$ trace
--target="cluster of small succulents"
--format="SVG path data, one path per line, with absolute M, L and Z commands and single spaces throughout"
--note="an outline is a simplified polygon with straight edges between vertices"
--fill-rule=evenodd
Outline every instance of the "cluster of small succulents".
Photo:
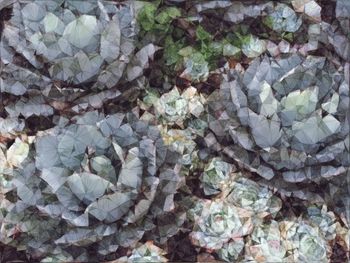
M 260 225 L 266 217 L 274 218 L 281 208 L 281 201 L 267 188 L 259 185 L 250 179 L 244 178 L 237 174 L 231 173 L 225 181 L 230 183 L 231 187 L 227 187 L 223 192 L 228 191 L 219 198 L 209 201 L 198 201 L 195 207 L 190 211 L 189 216 L 193 220 L 194 224 L 193 231 L 189 235 L 194 245 L 215 251 L 222 260 L 228 261 L 237 260 L 241 255 L 245 244 L 244 239 L 248 238 L 255 230 L 255 226 Z
M 230 262 L 349 262 L 350 240 L 350 139 L 349 135 L 350 5 L 348 0 L 321 1 L 316 0 L 256 1 L 199 1 L 171 0 L 162 1 L 4 0 L 0 2 L 0 262 L 114 262 L 220 261 Z

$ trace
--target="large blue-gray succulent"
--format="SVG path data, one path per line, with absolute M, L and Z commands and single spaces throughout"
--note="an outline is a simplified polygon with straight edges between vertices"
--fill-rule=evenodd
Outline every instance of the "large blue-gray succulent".
M 220 94 L 214 93 L 209 99 L 216 118 L 209 125 L 219 139 L 226 145 L 231 141 L 233 146 L 226 147 L 226 152 L 237 161 L 270 181 L 278 173 L 286 182 L 296 182 L 317 181 L 321 178 L 328 179 L 345 173 L 350 167 L 348 110 L 349 100 L 349 86 L 343 67 L 339 67 L 323 57 L 309 56 L 305 58 L 299 55 L 294 54 L 278 60 L 266 56 L 262 58 L 255 59 L 244 73 L 234 71 L 228 75 L 221 86 Z
M 65 119 L 52 129 L 42 132 L 35 140 L 19 139 L 0 158 L 5 167 L 2 171 L 1 194 L 10 194 L 14 197 L 9 200 L 3 200 L 1 207 L 1 242 L 32 253 L 35 257 L 71 255 L 76 260 L 93 260 L 87 256 L 89 246 L 95 244 L 97 249 L 94 260 L 114 252 L 120 246 L 129 247 L 141 239 L 144 233 L 156 227 L 151 220 L 169 213 L 175 208 L 173 200 L 179 181 L 178 171 L 175 167 L 174 154 L 171 161 L 167 160 L 167 149 L 157 128 L 139 120 L 133 115 L 118 114 L 106 116 L 93 111 L 85 115 L 73 118 L 70 125 Z M 172 234 L 163 229 L 162 239 Z M 77 248 L 77 254 L 69 252 L 72 248 Z

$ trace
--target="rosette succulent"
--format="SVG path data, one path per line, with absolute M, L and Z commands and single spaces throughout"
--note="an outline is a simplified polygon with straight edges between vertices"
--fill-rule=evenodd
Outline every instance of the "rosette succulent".
M 350 165 L 349 152 L 349 126 L 347 122 L 347 116 L 349 99 L 348 84 L 345 78 L 344 69 L 323 57 L 309 56 L 305 58 L 297 54 L 293 54 L 281 59 L 277 62 L 274 58 L 265 57 L 255 59 L 244 73 L 236 72 L 222 83 L 219 96 L 213 95 L 209 99 L 213 116 L 219 116 L 208 125 L 219 139 L 223 145 L 230 145 L 224 150 L 234 159 L 252 171 L 269 180 L 278 175 L 288 182 L 297 182 L 318 181 L 322 178 L 329 179 L 338 175 L 345 174 Z M 228 133 L 233 140 L 233 144 L 227 138 Z
M 339 224 L 336 220 L 335 214 L 331 211 L 327 211 L 327 207 L 325 205 L 320 208 L 316 206 L 312 206 L 308 207 L 307 212 L 309 220 L 314 224 L 318 226 L 327 240 L 331 240 L 335 239 L 336 235 L 336 230 Z
M 179 53 L 183 55 L 184 55 L 183 63 L 185 68 L 181 76 L 182 77 L 194 82 L 196 82 L 205 81 L 209 75 L 209 66 L 204 57 L 201 53 L 197 52 L 191 50 L 191 53 L 187 55 L 180 51 Z
M 219 258 L 225 261 L 230 262 L 235 262 L 239 257 L 244 248 L 244 240 L 242 239 L 234 239 L 234 240 L 229 242 L 229 243 L 224 244 L 222 248 L 216 251 L 218 255 Z
M 263 53 L 265 52 L 267 43 L 266 42 L 265 40 L 262 40 L 253 35 L 249 35 L 242 38 L 242 51 L 246 56 L 250 58 L 254 58 L 259 56 Z
M 164 94 L 156 101 L 154 105 L 156 114 L 170 125 L 175 124 L 182 126 L 184 121 L 192 116 L 195 117 L 199 117 L 204 111 L 204 106 L 205 100 L 202 96 L 198 94 L 196 89 L 193 87 L 188 88 L 180 94 L 179 90 L 175 87 L 169 92 Z
M 16 247 L 20 250 L 26 250 L 38 258 L 45 256 L 51 257 L 68 253 L 76 260 L 86 261 L 96 260 L 116 251 L 119 246 L 131 246 L 141 239 L 145 231 L 151 230 L 156 226 L 150 223 L 150 219 L 160 217 L 174 210 L 173 198 L 179 182 L 179 175 L 174 167 L 176 162 L 173 156 L 171 162 L 167 159 L 167 149 L 157 128 L 137 119 L 134 115 L 117 113 L 108 117 L 93 111 L 81 116 L 75 117 L 69 121 L 61 119 L 59 125 L 38 135 L 35 140 L 35 145 L 31 145 L 18 139 L 6 153 L 6 159 L 15 169 L 3 171 L 0 190 L 2 194 L 12 195 L 14 197 L 2 201 L 1 212 L 1 242 Z M 92 246 L 97 250 L 93 259 L 87 255 Z M 163 237 L 170 233 L 162 229 Z M 71 249 L 77 252 L 72 253 Z
M 279 227 L 279 223 L 276 221 L 272 221 L 267 224 L 263 224 L 255 227 L 253 232 L 250 236 L 250 240 L 246 243 L 245 252 L 245 259 L 249 261 L 250 260 L 254 260 L 254 262 L 290 262 L 292 259 L 287 257 L 287 248 L 285 243 L 281 236 L 281 233 Z
M 257 183 L 249 179 L 245 178 L 239 175 L 234 181 L 229 190 L 229 194 L 225 198 L 228 203 L 231 203 L 238 207 L 242 208 L 255 214 L 260 217 L 264 217 L 268 215 L 274 216 L 280 210 L 282 205 L 281 200 L 277 197 L 273 195 L 272 191 L 265 186 L 261 186 Z
M 245 257 L 248 260 L 253 260 L 259 262 L 329 262 L 329 258 L 331 254 L 330 247 L 321 229 L 317 226 L 305 220 L 295 218 L 294 220 L 288 221 L 273 221 L 255 227 L 253 232 L 250 236 L 245 248 L 246 252 Z
M 239 240 L 236 242 L 241 242 L 242 237 L 248 234 L 252 228 L 250 217 L 239 214 L 239 209 L 223 201 L 205 201 L 197 204 L 197 206 L 191 212 L 193 213 L 194 225 L 193 231 L 191 232 L 190 237 L 193 243 L 198 246 L 213 250 L 218 250 L 222 248 L 224 244 L 229 242 L 231 240 Z
M 278 2 L 274 8 L 269 9 L 268 14 L 263 20 L 265 24 L 273 30 L 281 33 L 286 32 L 295 32 L 299 29 L 302 24 L 302 20 L 301 17 L 298 17 L 292 8 L 285 4 L 279 3 Z
M 319 228 L 307 223 L 306 221 L 295 222 L 291 221 L 284 221 L 280 223 L 281 234 L 287 248 L 293 259 L 298 262 L 329 262 L 330 248 L 321 232 Z
M 152 44 L 139 51 L 137 55 L 134 55 L 136 30 L 136 13 L 133 1 L 116 5 L 107 1 L 91 1 L 61 0 L 55 1 L 49 0 L 47 1 L 16 1 L 13 5 L 13 16 L 4 29 L 1 45 L 2 62 L 6 65 L 0 77 L 1 90 L 17 95 L 21 95 L 32 89 L 42 90 L 53 84 L 58 88 L 57 93 L 65 85 L 76 85 L 94 82 L 90 88 L 97 90 L 114 87 L 121 78 L 125 77 L 123 81 L 131 81 L 141 75 L 148 62 L 148 55 L 152 55 L 156 50 Z M 13 62 L 16 52 L 22 56 L 26 63 L 30 63 L 31 67 L 25 68 Z M 56 83 L 67 83 L 62 85 Z
M 231 172 L 233 171 L 234 166 L 224 161 L 219 158 L 212 158 L 209 162 L 205 167 L 203 172 L 200 178 L 204 191 L 205 195 L 211 195 L 220 193 L 223 190 L 229 187 L 230 183 L 232 180 Z
M 195 137 L 189 129 L 184 130 L 176 129 L 169 129 L 169 130 L 165 127 L 161 127 L 161 133 L 164 144 L 169 148 L 174 155 L 175 159 L 180 162 L 184 165 L 191 165 L 195 156 L 196 144 L 193 140 Z

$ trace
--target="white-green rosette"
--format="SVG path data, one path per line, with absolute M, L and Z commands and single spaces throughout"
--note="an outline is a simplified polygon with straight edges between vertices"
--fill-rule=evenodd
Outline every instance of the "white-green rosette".
M 209 69 L 208 62 L 206 61 L 204 56 L 200 52 L 196 52 L 193 48 L 189 47 L 185 47 L 178 52 L 182 57 L 183 55 L 183 64 L 184 70 L 181 75 L 181 77 L 193 82 L 207 81 L 206 80 L 209 75 Z
M 326 205 L 324 205 L 320 208 L 316 206 L 311 206 L 307 208 L 308 216 L 309 220 L 319 227 L 326 238 L 327 240 L 331 240 L 335 239 L 337 227 L 339 223 L 336 220 L 335 215 L 332 211 L 327 211 L 327 209 Z
M 168 129 L 163 126 L 159 126 L 164 143 L 170 148 L 172 152 L 177 154 L 180 156 L 181 164 L 185 165 L 189 165 L 193 164 L 194 160 L 193 160 L 195 155 L 196 143 L 193 141 L 194 137 L 189 129 L 184 130 L 178 129 Z
M 183 127 L 183 121 L 191 117 L 199 117 L 204 110 L 204 106 L 203 105 L 205 101 L 203 97 L 197 93 L 197 90 L 193 87 L 187 88 L 181 95 L 176 86 L 169 92 L 164 94 L 156 101 L 154 105 L 157 116 L 162 118 L 169 125 L 176 124 Z
M 223 201 L 218 200 L 216 201 L 203 201 L 197 205 L 192 212 L 194 213 L 194 228 L 190 235 L 191 240 L 194 245 L 212 250 L 218 250 L 222 248 L 224 244 L 229 242 L 231 240 L 237 240 L 248 234 L 252 229 L 251 221 L 250 217 L 243 216 L 239 210 L 239 209 Z
M 224 189 L 228 188 L 230 184 L 231 179 L 231 173 L 233 169 L 232 165 L 224 161 L 220 158 L 216 157 L 211 159 L 204 169 L 204 171 L 199 179 L 201 180 L 204 192 L 207 195 L 211 195 L 220 193 Z
M 262 224 L 254 228 L 254 230 L 245 246 L 245 259 L 249 261 L 258 262 L 288 262 L 286 245 L 282 239 L 281 234 L 279 227 L 279 223 L 274 220 L 266 224 Z
M 259 39 L 258 37 L 251 35 L 247 35 L 249 36 L 244 37 L 242 46 L 242 50 L 243 54 L 250 58 L 254 58 L 259 56 L 266 51 L 266 47 L 267 43 L 265 40 Z
M 281 201 L 278 197 L 274 196 L 272 191 L 266 186 L 261 186 L 257 183 L 249 179 L 239 176 L 235 180 L 230 189 L 230 193 L 226 197 L 227 202 L 231 203 L 248 211 L 255 214 L 257 217 L 262 218 L 270 215 L 274 216 L 281 208 Z
M 217 252 L 219 258 L 227 262 L 235 262 L 239 257 L 244 248 L 244 240 L 241 238 L 236 238 L 228 243 L 224 244 L 222 248 L 216 251 L 216 254 Z
M 292 257 L 295 262 L 329 262 L 330 248 L 321 230 L 316 226 L 314 226 L 305 221 L 284 221 L 280 223 L 280 228 L 283 234 L 284 239 L 288 250 Z
M 286 4 L 278 3 L 273 9 L 268 12 L 269 14 L 268 16 L 264 18 L 263 22 L 274 31 L 282 33 L 285 32 L 295 32 L 299 29 L 302 24 L 302 20 L 301 17 L 298 17 L 292 8 L 291 8 L 287 5 Z M 294 1 L 297 2 L 299 1 Z

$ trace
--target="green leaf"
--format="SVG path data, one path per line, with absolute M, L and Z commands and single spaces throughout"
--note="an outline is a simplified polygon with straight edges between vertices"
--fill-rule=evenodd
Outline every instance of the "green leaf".
M 272 17 L 270 16 L 268 16 L 263 19 L 263 24 L 264 24 L 271 29 L 273 28 L 273 24 L 274 22 Z
M 196 30 L 196 35 L 197 39 L 203 42 L 207 42 L 211 41 L 213 37 L 212 38 L 211 34 L 206 31 L 205 30 L 201 25 L 199 25 Z
M 138 22 L 145 31 L 149 31 L 154 27 L 155 21 L 155 15 L 157 8 L 154 4 L 150 3 L 145 3 L 145 4 L 139 14 L 137 19 L 138 21 Z
M 170 7 L 165 9 L 158 14 L 155 19 L 158 23 L 163 25 L 168 24 L 175 18 L 181 16 L 181 13 L 179 9 L 175 7 Z
M 284 32 L 283 34 L 282 32 L 282 38 L 291 42 L 293 41 L 294 35 L 292 32 L 287 32 L 289 33 Z
M 177 52 L 182 49 L 183 45 L 183 44 L 181 40 L 176 42 L 175 43 L 171 37 L 167 37 L 165 41 L 164 56 L 166 65 L 172 65 L 177 63 L 181 58 L 180 54 Z
M 178 54 L 184 57 L 188 57 L 196 51 L 193 47 L 189 46 L 187 46 L 178 51 Z
M 240 49 L 230 44 L 227 44 L 223 46 L 223 55 L 226 56 L 233 56 L 237 55 L 240 51 Z

